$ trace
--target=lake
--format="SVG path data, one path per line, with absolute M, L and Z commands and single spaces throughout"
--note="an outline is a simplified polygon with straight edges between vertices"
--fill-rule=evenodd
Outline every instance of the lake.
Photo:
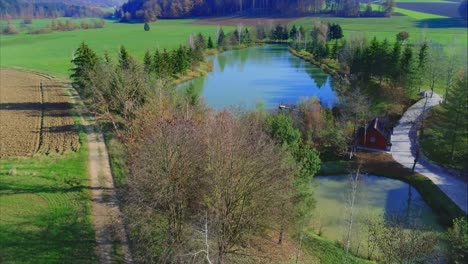
M 325 107 L 333 107 L 338 100 L 333 88 L 333 78 L 310 63 L 296 57 L 289 52 L 287 45 L 265 45 L 243 49 L 227 51 L 207 58 L 213 65 L 213 71 L 204 76 L 182 84 L 178 88 L 183 88 L 193 85 L 201 94 L 208 106 L 218 109 L 222 109 L 237 106 L 250 110 L 254 109 L 258 103 L 264 104 L 267 109 L 277 108 L 280 103 L 297 103 L 301 98 L 310 97 L 317 97 Z
M 441 230 L 440 226 L 437 222 L 436 216 L 424 201 L 418 192 L 408 184 L 401 181 L 387 178 L 369 175 L 362 175 L 358 183 L 357 192 L 354 210 L 355 218 L 354 228 L 352 234 L 353 239 L 361 241 L 366 237 L 366 225 L 364 222 L 370 218 L 398 217 L 398 219 L 405 221 L 410 221 L 418 226 L 430 228 L 436 230 Z M 317 234 L 320 230 L 322 236 L 330 240 L 337 241 L 341 241 L 344 237 L 346 229 L 346 219 L 349 214 L 349 208 L 348 203 L 351 191 L 350 176 L 344 175 L 336 176 L 316 176 L 314 179 L 315 186 L 314 191 L 316 202 L 316 207 L 313 213 L 313 220 L 311 227 Z M 361 250 L 366 249 L 364 243 L 360 245 Z

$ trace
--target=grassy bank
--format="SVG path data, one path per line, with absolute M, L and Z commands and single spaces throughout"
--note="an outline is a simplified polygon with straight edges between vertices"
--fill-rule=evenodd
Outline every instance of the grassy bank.
M 94 253 L 95 242 L 93 226 L 90 218 L 89 187 L 87 176 L 87 163 L 88 153 L 85 133 L 81 128 L 80 133 L 81 149 L 77 152 L 64 155 L 38 156 L 30 158 L 12 158 L 0 160 L 0 261 L 4 263 L 93 263 L 97 262 Z
M 346 174 L 354 170 L 358 164 L 362 164 L 361 172 L 384 177 L 400 180 L 409 184 L 417 190 L 425 202 L 433 211 L 442 225 L 446 227 L 451 226 L 453 219 L 465 216 L 464 212 L 436 185 L 431 180 L 420 174 L 412 172 L 395 161 L 393 159 L 389 154 L 381 153 L 358 153 L 357 158 L 354 162 L 350 163 L 346 166 L 342 163 L 337 163 L 341 165 L 335 167 L 331 174 L 326 173 L 331 171 L 325 170 L 323 175 L 342 174 Z
M 346 255 L 346 252 L 342 248 L 342 247 L 330 241 L 318 236 L 312 232 L 308 232 L 304 237 L 303 246 L 305 250 L 310 254 L 315 256 L 319 258 L 321 264 L 329 264 L 344 263 L 345 259 L 347 263 L 376 263 L 371 261 L 366 260 L 350 255 L 352 254 Z
M 456 26 L 448 22 L 454 19 L 449 18 L 413 18 L 409 16 L 395 16 L 393 17 L 369 18 L 343 18 L 331 17 L 303 18 L 291 23 L 297 26 L 301 25 L 309 29 L 312 28 L 314 20 L 320 20 L 326 22 L 340 24 L 347 39 L 357 35 L 363 35 L 369 38 L 376 37 L 381 40 L 386 38 L 391 41 L 395 40 L 396 34 L 402 31 L 407 31 L 410 35 L 409 42 L 417 42 L 425 38 L 434 42 L 447 46 L 454 47 L 462 51 L 466 49 L 467 41 L 467 32 L 465 27 Z

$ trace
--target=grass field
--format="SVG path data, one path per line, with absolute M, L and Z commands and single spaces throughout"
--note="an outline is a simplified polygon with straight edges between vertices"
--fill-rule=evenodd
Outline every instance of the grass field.
M 87 176 L 87 149 L 85 145 L 85 135 L 81 131 L 80 136 L 82 146 L 78 152 L 68 154 L 64 156 L 36 156 L 32 158 L 16 158 L 0 159 L 0 206 L 1 210 L 0 219 L 0 263 L 92 263 L 96 262 L 94 251 L 95 242 L 94 233 L 90 219 L 89 194 Z
M 104 29 L 79 30 L 66 32 L 54 32 L 49 34 L 33 35 L 23 33 L 11 36 L 0 36 L 0 67 L 12 66 L 32 69 L 52 74 L 62 78 L 68 76 L 71 65 L 70 61 L 75 50 L 82 41 L 86 41 L 92 49 L 101 54 L 105 51 L 116 55 L 120 46 L 124 45 L 129 51 L 139 59 L 143 58 L 144 52 L 148 49 L 162 48 L 171 49 L 187 43 L 188 35 L 200 32 L 207 36 L 215 36 L 217 25 L 200 25 L 192 24 L 193 20 L 161 20 L 151 24 L 151 31 L 145 32 L 142 24 L 123 24 L 108 20 Z M 47 19 L 41 22 L 37 20 L 33 23 L 48 23 Z
M 466 49 L 467 41 L 467 33 L 466 28 L 450 27 L 439 28 L 435 27 L 425 27 L 425 21 L 432 21 L 427 25 L 431 25 L 445 22 L 448 19 L 416 19 L 406 16 L 396 16 L 388 18 L 336 18 L 332 17 L 310 18 L 304 18 L 295 22 L 296 25 L 303 25 L 310 28 L 314 19 L 318 19 L 332 23 L 338 23 L 342 26 L 345 38 L 358 34 L 362 34 L 370 38 L 375 37 L 382 39 L 386 38 L 393 41 L 397 33 L 402 31 L 406 31 L 410 33 L 410 41 L 418 41 L 424 37 L 432 41 L 445 45 L 450 45 L 458 47 L 461 49 Z

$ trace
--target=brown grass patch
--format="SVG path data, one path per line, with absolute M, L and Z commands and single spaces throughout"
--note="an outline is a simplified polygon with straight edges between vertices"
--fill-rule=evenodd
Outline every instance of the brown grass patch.
M 36 74 L 24 71 L 9 69 L 0 69 L 0 157 L 19 156 L 31 156 L 36 153 L 47 154 L 57 153 L 62 154 L 69 150 L 76 151 L 79 147 L 79 139 L 71 111 L 72 107 L 68 102 L 68 97 L 63 87 L 54 81 L 50 80 L 43 76 Z M 41 81 L 43 85 L 41 89 Z
M 239 24 L 246 26 L 252 26 L 263 25 L 268 27 L 272 27 L 278 24 L 286 25 L 300 18 L 301 17 L 244 17 L 238 16 L 240 17 L 215 17 L 200 19 L 193 22 L 194 24 L 209 25 L 232 26 L 236 26 Z

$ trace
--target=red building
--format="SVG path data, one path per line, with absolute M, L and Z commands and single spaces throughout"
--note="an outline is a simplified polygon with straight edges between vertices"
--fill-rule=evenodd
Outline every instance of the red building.
M 362 127 L 358 130 L 356 140 L 358 150 L 359 149 L 379 151 L 389 151 L 392 145 L 391 142 L 391 134 L 392 134 L 391 130 L 386 127 L 384 123 L 377 118 L 375 118 L 368 124 L 366 128 Z

